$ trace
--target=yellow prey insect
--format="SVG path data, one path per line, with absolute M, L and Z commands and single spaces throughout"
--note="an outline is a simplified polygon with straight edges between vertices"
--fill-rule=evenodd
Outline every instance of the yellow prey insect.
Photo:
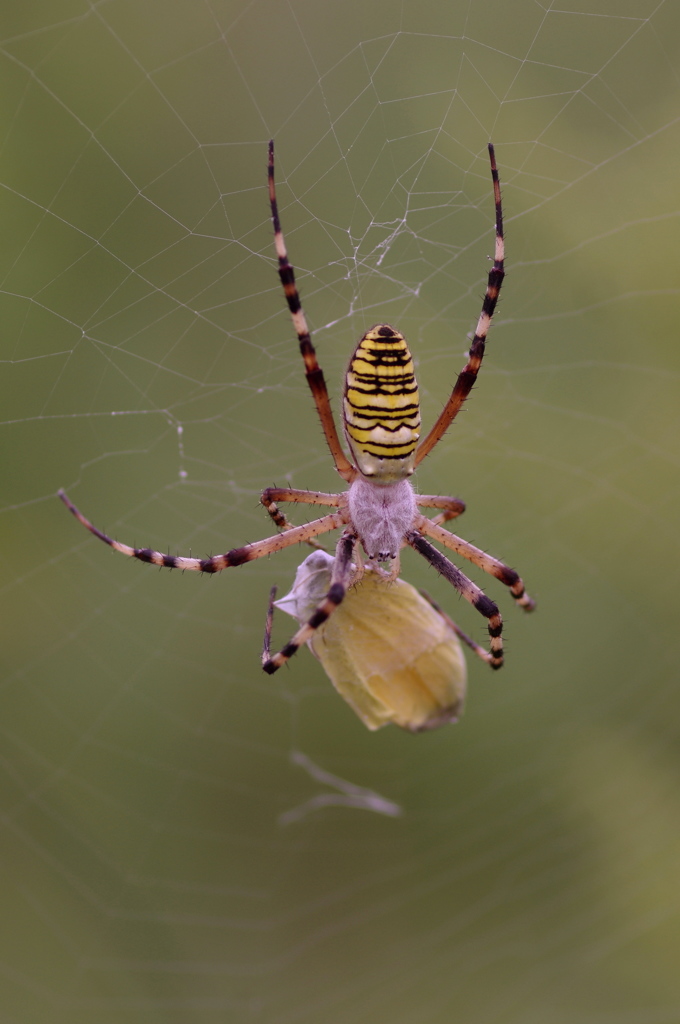
M 490 656 L 469 638 L 435 605 L 403 579 L 386 580 L 383 573 L 367 568 L 349 587 L 342 603 L 333 615 L 310 636 L 308 646 L 321 663 L 336 689 L 369 729 L 376 730 L 391 722 L 413 733 L 456 722 L 462 711 L 466 688 L 467 672 L 460 639 L 486 661 Z M 298 568 L 291 593 L 274 602 L 276 587 L 272 590 L 266 628 L 263 659 L 268 660 L 274 606 L 293 616 L 301 625 L 307 621 L 328 590 L 335 558 L 320 549 L 307 556 Z
M 285 488 L 267 488 L 260 499 L 281 533 L 206 559 L 166 555 L 150 549 L 137 549 L 112 539 L 93 526 L 60 490 L 60 497 L 80 523 L 117 552 L 155 565 L 214 574 L 341 528 L 328 590 L 286 646 L 262 662 L 265 672 L 275 673 L 341 605 L 351 578 L 353 562 L 361 562 L 360 545 L 364 549 L 370 569 L 397 578 L 400 550 L 407 545 L 417 550 L 487 621 L 490 640 L 488 662 L 495 670 L 503 665 L 502 620 L 497 605 L 430 542 L 434 541 L 463 557 L 507 586 L 516 603 L 527 612 L 535 607 L 517 572 L 446 529 L 441 524 L 462 514 L 466 505 L 458 498 L 416 494 L 408 478 L 444 435 L 473 388 L 484 354 L 486 338 L 504 276 L 504 244 L 500 187 L 493 146 L 488 144 L 496 213 L 495 254 L 480 315 L 466 362 L 436 423 L 421 441 L 419 399 L 412 358 L 404 336 L 388 324 L 377 324 L 363 335 L 349 363 L 343 395 L 343 425 L 352 459 L 344 452 L 333 417 L 328 392 L 310 337 L 280 225 L 274 181 L 274 144 L 270 141 L 268 173 L 269 192 L 278 270 L 299 342 L 306 375 L 334 464 L 349 489 L 336 494 Z M 302 526 L 293 526 L 277 506 L 280 501 L 330 507 L 335 510 Z M 418 507 L 440 511 L 431 519 L 421 513 Z

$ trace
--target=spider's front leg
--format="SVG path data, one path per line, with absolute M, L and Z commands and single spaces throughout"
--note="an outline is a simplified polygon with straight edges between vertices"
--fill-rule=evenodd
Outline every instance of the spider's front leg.
M 460 628 L 451 618 L 425 590 L 419 590 L 421 596 L 428 602 L 460 640 L 468 646 L 475 654 L 478 657 L 486 663 L 492 666 L 493 656 L 463 632 Z
M 277 552 L 297 543 L 306 543 L 320 535 L 344 526 L 347 517 L 340 512 L 332 513 L 298 527 L 291 527 L 284 533 L 233 549 L 223 554 L 201 559 L 192 557 L 174 556 L 146 548 L 135 548 L 117 541 L 97 529 L 68 498 L 64 491 L 60 490 L 57 494 L 76 519 L 91 533 L 119 553 L 157 566 L 206 573 L 216 573 Z
M 408 532 L 405 536 L 406 542 L 417 551 L 446 579 L 450 582 L 462 597 L 487 619 L 490 641 L 489 665 L 497 670 L 503 666 L 502 618 L 497 605 L 447 558 L 425 539 L 416 529 Z
M 330 587 L 326 595 L 316 608 L 308 620 L 294 635 L 281 651 L 272 657 L 270 653 L 270 641 L 272 610 L 273 603 L 270 598 L 270 608 L 267 619 L 267 626 L 262 656 L 262 669 L 269 674 L 273 674 L 295 654 L 300 647 L 310 639 L 316 629 L 326 622 L 343 600 L 351 579 L 352 571 L 352 558 L 357 540 L 357 534 L 347 529 L 337 543 Z
M 525 611 L 533 611 L 536 605 L 535 600 L 526 592 L 523 581 L 516 571 L 463 539 L 441 528 L 438 516 L 432 520 L 420 515 L 414 520 L 416 529 L 461 555 L 486 572 L 498 579 L 509 588 L 516 603 Z

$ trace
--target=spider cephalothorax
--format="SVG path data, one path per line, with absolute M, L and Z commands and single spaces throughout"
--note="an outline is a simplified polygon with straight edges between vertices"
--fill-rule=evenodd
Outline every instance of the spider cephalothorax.
M 340 493 L 324 493 L 288 488 L 268 488 L 260 498 L 281 534 L 205 559 L 166 555 L 150 549 L 137 549 L 115 541 L 95 528 L 60 490 L 60 497 L 75 516 L 91 532 L 119 552 L 156 565 L 212 573 L 256 559 L 298 543 L 311 542 L 320 535 L 341 527 L 328 592 L 283 650 L 271 656 L 266 648 L 262 667 L 271 674 L 287 661 L 342 602 L 362 548 L 373 567 L 389 579 L 399 572 L 399 550 L 407 544 L 425 557 L 487 620 L 491 650 L 480 654 L 494 669 L 503 665 L 502 618 L 496 605 L 429 541 L 433 540 L 463 557 L 506 584 L 518 605 L 527 611 L 535 607 L 516 572 L 444 528 L 443 523 L 460 515 L 466 507 L 459 498 L 416 494 L 408 478 L 443 436 L 471 391 L 484 355 L 485 341 L 504 276 L 504 250 L 501 194 L 493 146 L 489 145 L 496 214 L 495 253 L 481 312 L 466 362 L 438 419 L 424 439 L 420 441 L 420 410 L 412 357 L 404 337 L 388 324 L 376 324 L 361 338 L 346 372 L 343 402 L 344 431 L 353 461 L 344 452 L 331 410 L 328 392 L 310 337 L 280 225 L 274 181 L 274 145 L 269 143 L 268 179 L 278 270 L 299 342 L 307 378 L 337 472 L 350 486 Z M 336 510 L 302 526 L 293 526 L 277 506 L 283 501 L 330 507 Z M 417 510 L 421 508 L 440 510 L 431 520 Z M 379 563 L 389 563 L 386 572 Z

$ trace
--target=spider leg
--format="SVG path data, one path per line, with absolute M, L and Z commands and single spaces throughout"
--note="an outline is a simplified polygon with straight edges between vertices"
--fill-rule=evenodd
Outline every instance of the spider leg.
M 78 521 L 95 536 L 115 550 L 126 556 L 163 567 L 210 573 L 215 573 L 276 552 L 298 543 L 304 543 L 319 535 L 345 525 L 347 517 L 341 512 L 331 513 L 321 518 L 269 538 L 233 549 L 226 553 L 203 559 L 167 555 L 151 549 L 134 548 L 114 540 L 93 526 L 68 498 L 62 489 L 58 493 L 60 498 Z
M 325 437 L 337 470 L 341 477 L 349 482 L 354 478 L 356 472 L 343 450 L 332 413 L 328 392 L 323 373 L 318 363 L 295 281 L 294 269 L 290 264 L 280 223 L 275 189 L 274 166 L 274 143 L 272 139 L 269 144 L 268 178 L 271 212 L 274 230 L 275 245 L 279 266 L 278 271 L 297 335 L 301 353 L 305 366 L 306 377 L 315 403 Z
M 260 502 L 265 508 L 276 525 L 283 530 L 290 530 L 293 526 L 282 511 L 278 507 L 277 502 L 293 502 L 330 507 L 337 507 L 341 505 L 344 495 L 285 488 L 266 488 L 260 498 Z
M 276 503 L 281 501 L 298 502 L 314 505 L 323 505 L 329 507 L 338 507 L 341 503 L 342 495 L 286 488 L 268 488 L 262 494 L 260 500 L 263 505 L 278 528 L 284 531 L 288 531 L 295 528 L 295 524 L 291 523 L 285 514 L 281 511 Z M 307 545 L 319 550 L 326 550 L 324 546 L 313 540 L 307 540 Z
M 500 186 L 493 145 L 489 143 L 488 148 L 489 152 L 494 193 L 496 225 L 495 256 L 493 266 L 489 273 L 486 292 L 483 302 L 482 309 L 468 355 L 468 361 L 458 377 L 450 397 L 435 424 L 416 450 L 415 459 L 416 466 L 426 457 L 446 432 L 470 393 L 475 381 L 484 356 L 486 338 L 504 278 L 504 250 L 503 219 Z
M 465 643 L 477 656 L 491 666 L 493 660 L 492 655 L 463 632 L 459 627 L 426 591 L 420 590 L 419 592 L 428 602 L 463 643 Z
M 440 525 L 460 515 L 465 511 L 466 505 L 461 499 L 442 496 L 417 494 L 416 499 L 417 505 L 424 508 L 431 508 L 445 510 L 430 520 L 430 522 Z
M 270 659 L 271 636 L 274 612 L 274 604 L 277 591 L 277 586 L 273 585 L 270 591 L 267 613 L 265 623 L 265 629 L 263 642 L 262 659 L 263 662 Z
M 405 534 L 405 541 L 417 551 L 470 603 L 488 620 L 488 630 L 490 638 L 490 658 L 489 663 L 495 670 L 503 666 L 502 619 L 497 605 L 492 601 L 447 558 L 432 545 L 416 530 L 412 530 Z
M 325 597 L 317 607 L 306 624 L 302 626 L 280 652 L 271 657 L 269 647 L 271 628 L 271 615 L 273 616 L 273 598 L 270 594 L 270 605 L 271 611 L 268 615 L 265 633 L 265 642 L 262 655 L 262 669 L 271 675 L 290 659 L 304 643 L 308 641 L 316 629 L 326 621 L 343 600 L 352 574 L 352 557 L 357 538 L 356 533 L 345 531 L 337 544 L 330 587 Z
M 536 602 L 526 593 L 523 582 L 517 572 L 458 536 L 444 529 L 434 521 L 419 514 L 414 521 L 415 528 L 473 563 L 485 572 L 495 577 L 508 587 L 517 604 L 526 611 L 534 610 Z

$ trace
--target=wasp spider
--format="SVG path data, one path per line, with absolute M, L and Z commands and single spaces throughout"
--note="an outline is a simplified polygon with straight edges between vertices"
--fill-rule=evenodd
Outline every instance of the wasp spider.
M 483 358 L 485 342 L 504 276 L 504 248 L 500 186 L 493 146 L 488 144 L 495 202 L 496 222 L 495 256 L 467 363 L 459 375 L 448 400 L 430 432 L 420 441 L 419 399 L 412 358 L 404 337 L 387 323 L 373 326 L 360 340 L 346 372 L 343 401 L 343 422 L 351 459 L 345 453 L 333 418 L 327 387 L 314 350 L 280 226 L 274 179 L 274 141 L 269 143 L 268 180 L 278 271 L 298 338 L 307 378 L 336 471 L 350 487 L 340 493 L 325 493 L 289 488 L 267 488 L 260 499 L 281 533 L 206 559 L 166 555 L 154 550 L 133 548 L 104 535 L 83 516 L 62 490 L 59 496 L 83 526 L 119 553 L 159 566 L 211 573 L 234 567 L 299 543 L 308 543 L 331 530 L 342 529 L 326 595 L 284 648 L 272 657 L 266 649 L 262 657 L 264 671 L 272 674 L 286 662 L 342 602 L 351 579 L 353 561 L 360 561 L 359 544 L 364 549 L 370 568 L 393 580 L 399 573 L 399 550 L 408 544 L 418 552 L 487 620 L 490 642 L 486 660 L 496 670 L 503 664 L 502 619 L 497 605 L 432 544 L 432 540 L 462 556 L 509 587 L 517 604 L 527 611 L 535 607 L 517 572 L 444 528 L 443 523 L 462 514 L 466 505 L 458 498 L 416 494 L 408 479 L 447 431 L 473 387 Z M 302 526 L 293 526 L 278 507 L 281 501 L 330 507 L 335 510 Z M 418 507 L 440 511 L 431 519 L 418 512 Z

